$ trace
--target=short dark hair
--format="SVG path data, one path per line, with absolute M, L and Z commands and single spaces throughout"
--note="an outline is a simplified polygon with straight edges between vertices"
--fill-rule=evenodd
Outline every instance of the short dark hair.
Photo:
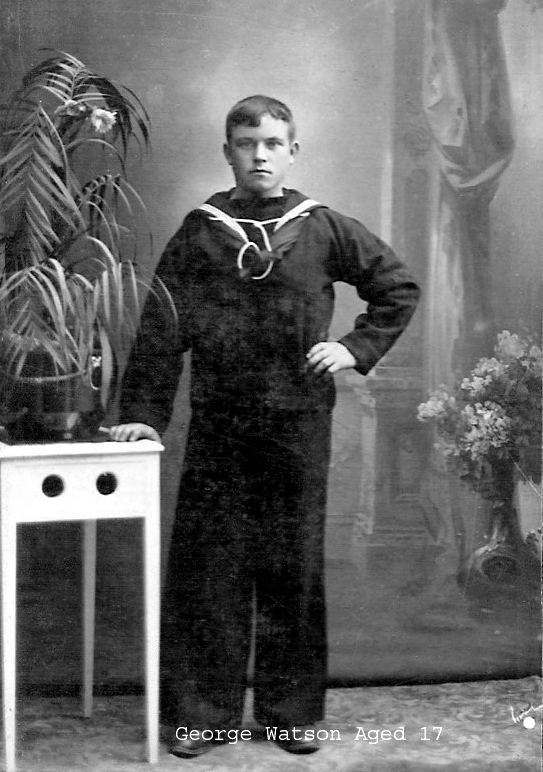
M 249 97 L 245 98 L 234 105 L 229 112 L 226 119 L 226 138 L 228 142 L 230 141 L 233 127 L 241 125 L 255 127 L 259 126 L 264 115 L 269 115 L 273 118 L 284 121 L 288 124 L 289 130 L 289 139 L 293 141 L 296 134 L 296 130 L 292 114 L 290 108 L 282 102 L 274 98 L 263 95 L 254 95 Z

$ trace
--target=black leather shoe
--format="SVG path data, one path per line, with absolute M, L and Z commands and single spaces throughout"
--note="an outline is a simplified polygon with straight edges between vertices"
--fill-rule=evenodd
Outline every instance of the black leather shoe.
M 225 743 L 221 740 L 188 739 L 181 740 L 175 737 L 169 747 L 168 753 L 181 758 L 195 758 L 208 752 L 216 746 Z
M 288 732 L 288 739 L 277 739 L 276 744 L 285 751 L 294 754 L 309 754 L 317 752 L 320 748 L 320 743 L 316 736 L 315 726 L 310 725 L 285 728 L 277 731 L 281 738 Z

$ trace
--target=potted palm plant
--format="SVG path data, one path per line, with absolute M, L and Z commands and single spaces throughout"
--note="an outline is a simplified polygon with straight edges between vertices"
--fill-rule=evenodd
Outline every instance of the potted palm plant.
M 159 296 L 165 310 L 173 311 L 166 289 L 155 279 L 151 282 L 138 266 L 138 251 L 150 232 L 142 227 L 146 207 L 127 179 L 125 162 L 132 143 L 145 151 L 149 144 L 149 118 L 139 99 L 131 90 L 91 71 L 85 64 L 69 54 L 46 49 L 45 59 L 26 73 L 21 86 L 4 106 L 0 138 L 0 397 L 2 401 L 2 422 L 17 440 L 70 439 L 82 436 L 96 428 L 111 399 L 116 368 L 135 330 L 143 296 L 150 290 Z

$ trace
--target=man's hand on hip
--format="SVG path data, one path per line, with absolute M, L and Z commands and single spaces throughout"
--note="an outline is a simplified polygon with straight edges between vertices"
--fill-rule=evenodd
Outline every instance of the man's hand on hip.
M 318 374 L 326 372 L 332 374 L 345 369 L 350 369 L 356 366 L 355 356 L 342 344 L 334 341 L 328 341 L 315 344 L 306 355 L 308 367 Z

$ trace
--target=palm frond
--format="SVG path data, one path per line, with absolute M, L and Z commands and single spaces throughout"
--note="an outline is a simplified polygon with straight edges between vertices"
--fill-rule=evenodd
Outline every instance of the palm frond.
M 146 219 L 145 203 L 127 179 L 125 163 L 130 144 L 135 141 L 141 150 L 149 148 L 149 117 L 139 98 L 128 88 L 91 71 L 83 62 L 64 52 L 47 49 L 46 58 L 30 70 L 7 105 L 1 106 L 0 199 L 3 232 L 0 236 L 0 363 L 14 375 L 24 374 L 32 363 L 36 350 L 47 354 L 56 373 L 88 370 L 97 341 L 102 351 L 102 368 L 104 381 L 113 380 L 115 367 L 135 334 L 145 295 L 151 291 L 167 311 L 165 318 L 175 318 L 175 309 L 165 286 L 142 275 L 135 261 Z M 100 108 L 116 115 L 106 135 L 96 135 L 107 115 L 96 112 Z M 108 170 L 89 179 L 85 169 L 94 167 L 93 156 Z M 152 234 L 147 226 L 151 248 Z
M 62 220 L 71 228 L 83 225 L 80 211 L 72 194 L 65 183 L 67 159 L 62 143 L 49 117 L 39 104 L 33 114 L 29 115 L 23 123 L 20 134 L 14 141 L 4 157 L 0 159 L 0 210 L 7 212 L 16 208 L 19 213 L 17 229 L 17 244 L 26 243 L 28 252 L 33 255 L 33 260 L 38 263 L 47 258 L 59 239 L 54 227 L 54 218 Z
M 34 67 L 24 78 L 22 88 L 17 94 L 18 98 L 28 98 L 34 91 L 44 88 L 54 92 L 61 102 L 72 100 L 77 103 L 97 102 L 116 114 L 117 120 L 112 132 L 113 144 L 120 137 L 124 157 L 128 149 L 129 140 L 134 139 L 142 149 L 148 149 L 150 142 L 149 125 L 151 120 L 141 101 L 131 89 L 114 81 L 94 73 L 79 60 L 65 52 L 53 51 L 54 55 Z

